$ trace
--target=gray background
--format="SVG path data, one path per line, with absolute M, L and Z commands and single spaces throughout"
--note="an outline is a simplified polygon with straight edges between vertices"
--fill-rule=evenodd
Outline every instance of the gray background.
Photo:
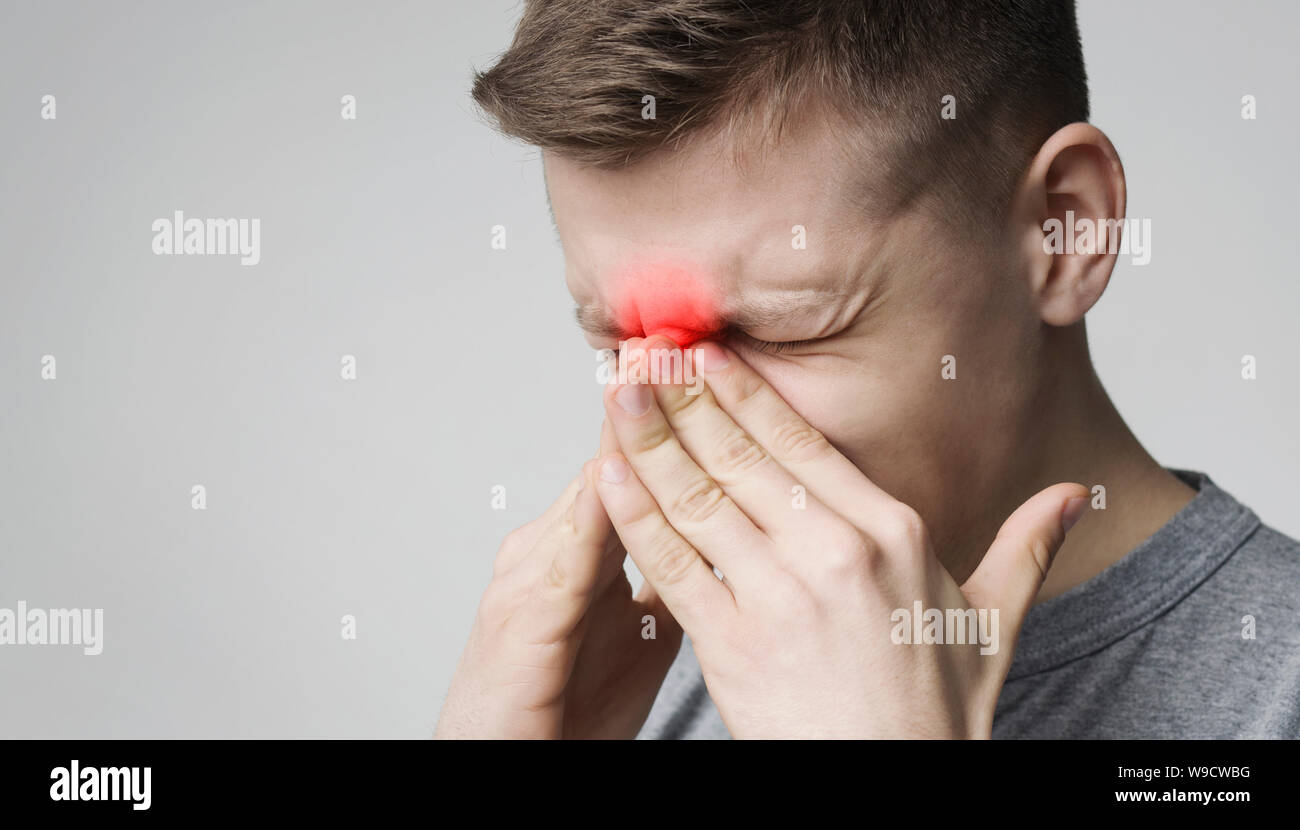
M 502 534 L 539 513 L 594 450 L 600 415 L 593 357 L 574 327 L 535 152 L 497 137 L 476 119 L 467 96 L 470 72 L 506 46 L 521 7 L 513 3 L 2 3 L 0 23 L 0 606 L 104 608 L 105 653 L 89 658 L 76 648 L 0 647 L 0 736 L 425 736 L 431 728 Z M 1123 260 L 1090 322 L 1098 371 L 1136 432 L 1164 464 L 1204 469 L 1281 530 L 1300 536 L 1293 474 L 1297 466 L 1296 263 L 1297 8 L 1291 3 L 1082 2 L 1080 11 L 1096 123 L 1111 135 L 1127 164 L 1130 216 L 1153 220 L 1153 262 L 1140 269 Z M 235 257 L 153 256 L 151 222 L 182 208 L 188 215 L 262 218 L 262 264 L 243 268 Z M 339 379 L 341 355 L 357 355 L 359 379 Z M 1240 119 L 1242 94 L 1258 96 L 1259 120 Z M 58 120 L 40 120 L 41 95 L 57 95 Z M 339 118 L 341 95 L 358 96 L 358 120 Z M 1258 357 L 1259 380 L 1240 379 L 1241 355 Z M 57 356 L 58 380 L 40 380 L 41 355 Z M 491 250 L 490 227 L 507 226 L 508 250 Z M 191 510 L 190 487 L 207 486 L 208 510 Z M 508 510 L 490 510 L 491 487 L 506 486 Z M 357 615 L 358 639 L 340 638 L 342 615 Z

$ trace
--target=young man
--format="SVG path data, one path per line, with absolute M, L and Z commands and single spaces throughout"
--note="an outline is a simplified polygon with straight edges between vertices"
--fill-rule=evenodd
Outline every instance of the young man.
M 439 722 L 439 736 L 710 737 L 737 736 L 1300 737 L 1300 549 L 1199 473 L 1169 472 L 1150 457 L 1123 423 L 1091 367 L 1083 317 L 1107 286 L 1127 193 L 1117 150 L 1088 119 L 1088 93 L 1074 13 L 1070 2 L 678 0 L 662 3 L 553 0 L 528 4 L 511 49 L 475 83 L 474 98 L 505 131 L 540 147 L 579 318 L 594 348 L 626 347 L 623 360 L 688 345 L 706 388 L 671 382 L 610 384 L 599 453 L 547 513 L 506 539 Z M 1052 248 L 1049 234 L 1083 216 L 1095 223 L 1094 244 Z M 625 550 L 647 579 L 636 597 L 621 574 Z

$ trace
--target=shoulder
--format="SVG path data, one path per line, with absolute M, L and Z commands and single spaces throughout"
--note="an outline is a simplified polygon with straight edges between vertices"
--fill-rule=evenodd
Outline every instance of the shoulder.
M 1202 589 L 1205 600 L 1218 603 L 1233 602 L 1246 614 L 1253 608 L 1261 612 L 1283 614 L 1274 621 L 1300 633 L 1300 542 L 1266 525 L 1260 524 L 1239 546 L 1230 558 L 1208 578 Z

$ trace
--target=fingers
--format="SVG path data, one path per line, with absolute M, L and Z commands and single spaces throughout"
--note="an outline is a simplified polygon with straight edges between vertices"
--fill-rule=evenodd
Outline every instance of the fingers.
M 555 549 L 553 545 L 539 556 L 533 556 L 543 535 L 558 521 L 563 519 L 574 510 L 577 495 L 584 486 L 584 480 L 589 485 L 592 478 L 584 469 L 566 487 L 559 497 L 546 510 L 540 517 L 512 531 L 497 558 L 494 568 L 499 575 L 526 561 L 530 562 L 531 570 L 535 572 L 550 565 Z M 604 453 L 617 451 L 617 442 L 613 435 L 612 429 L 607 422 L 602 424 L 600 441 L 596 457 Z M 613 556 L 617 537 L 608 532 L 607 554 Z M 596 520 L 597 525 L 608 520 L 602 515 Z M 599 504 L 598 498 L 592 503 Z
M 734 582 L 743 578 L 747 563 L 766 551 L 771 543 L 728 494 L 698 465 L 681 444 L 657 403 L 650 384 L 632 383 L 623 385 L 611 385 L 605 396 L 606 413 L 624 457 L 639 481 L 658 504 L 663 506 L 662 515 L 693 547 L 701 551 Z M 636 558 L 630 540 L 623 536 L 624 544 Z
M 1005 521 L 988 552 L 961 589 L 973 606 L 987 608 L 998 608 L 1003 619 L 1011 624 L 1009 630 L 1017 632 L 1041 587 L 1051 564 L 1070 527 L 1080 518 L 1088 503 L 1088 490 L 1079 484 L 1063 483 L 1045 489 L 1027 501 Z
M 730 417 L 819 501 L 865 531 L 893 507 L 895 500 L 869 480 L 854 464 L 841 454 L 814 428 L 789 406 L 763 378 L 728 349 L 712 341 L 698 345 L 696 365 L 703 374 L 717 401 Z
M 530 622 L 536 642 L 555 642 L 571 634 L 584 616 L 602 582 L 608 582 L 606 565 L 609 538 L 612 534 L 612 526 L 593 484 L 597 461 L 591 460 L 584 465 L 580 480 L 581 488 L 576 492 L 570 507 L 545 530 L 529 555 L 533 581 L 532 596 L 533 612 Z
M 808 527 L 830 518 L 830 511 L 816 498 L 805 499 L 799 510 L 793 508 L 798 481 L 721 408 L 710 389 L 701 382 L 691 387 L 681 383 L 661 383 L 654 386 L 657 403 L 681 445 L 710 478 L 716 481 L 758 528 L 773 538 L 777 550 L 803 547 L 794 543 L 806 537 Z M 674 346 L 670 340 L 658 337 L 647 340 L 647 348 L 668 348 Z
M 613 454 L 601 460 L 596 487 L 609 518 L 633 560 L 648 583 L 683 629 L 694 636 L 705 627 L 720 623 L 725 612 L 735 610 L 734 598 L 699 552 L 669 523 L 653 497 L 621 454 Z
M 494 563 L 494 573 L 501 574 L 513 569 L 526 559 L 535 547 L 538 541 L 551 525 L 571 507 L 582 480 L 581 473 L 571 480 L 556 500 L 537 518 L 517 528 L 508 535 L 499 552 Z
M 607 573 L 603 573 L 597 584 L 597 592 L 605 590 L 614 581 L 616 576 L 623 573 L 623 566 L 627 553 L 617 533 L 611 532 L 606 543 L 606 563 Z M 605 455 L 618 452 L 617 440 L 609 423 L 606 418 L 602 423 L 599 446 L 596 461 Z M 599 477 L 599 464 L 595 463 L 591 475 L 592 483 Z M 602 504 L 601 511 L 605 511 Z

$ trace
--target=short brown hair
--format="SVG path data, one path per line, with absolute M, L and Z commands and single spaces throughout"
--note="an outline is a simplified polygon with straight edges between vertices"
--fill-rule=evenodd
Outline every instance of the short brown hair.
M 574 0 L 528 0 L 513 42 L 493 68 L 475 74 L 472 98 L 503 132 L 575 160 L 599 166 L 623 166 L 705 130 L 763 111 L 762 123 L 776 128 L 802 104 L 814 101 L 884 142 L 890 207 L 895 210 L 925 192 L 942 198 L 955 194 L 969 217 L 1003 209 L 1029 158 L 1060 126 L 1089 118 L 1087 86 L 1073 0 Z M 958 117 L 941 119 L 941 100 L 952 94 Z M 643 95 L 655 95 L 656 118 L 642 118 Z

